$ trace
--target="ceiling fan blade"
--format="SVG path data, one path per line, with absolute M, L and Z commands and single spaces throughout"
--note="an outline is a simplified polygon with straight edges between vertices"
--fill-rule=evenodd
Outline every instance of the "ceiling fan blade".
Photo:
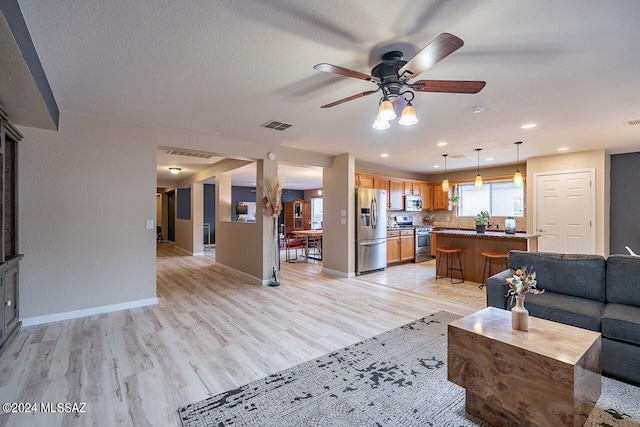
M 466 81 L 444 80 L 421 80 L 409 85 L 413 90 L 420 92 L 432 92 L 455 93 L 462 93 L 473 94 L 477 93 L 485 87 L 486 82 L 482 81 Z
M 369 75 L 337 66 L 330 64 L 325 63 L 321 63 L 314 66 L 314 69 L 325 72 L 337 74 L 349 77 L 352 77 L 364 80 L 371 81 L 374 79 Z
M 368 91 L 357 94 L 337 101 L 321 106 L 321 108 L 330 108 L 352 100 L 360 98 L 369 95 L 373 94 L 379 91 L 379 88 L 378 90 L 372 91 Z
M 429 69 L 435 64 L 463 46 L 464 42 L 458 37 L 448 33 L 442 33 L 408 62 L 398 71 L 398 75 L 402 76 L 406 71 L 414 77 Z

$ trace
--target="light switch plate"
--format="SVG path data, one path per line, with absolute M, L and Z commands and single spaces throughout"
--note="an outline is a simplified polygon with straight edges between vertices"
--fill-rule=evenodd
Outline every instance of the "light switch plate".
M 146 229 L 153 229 L 154 225 L 154 221 L 152 220 L 146 220 Z

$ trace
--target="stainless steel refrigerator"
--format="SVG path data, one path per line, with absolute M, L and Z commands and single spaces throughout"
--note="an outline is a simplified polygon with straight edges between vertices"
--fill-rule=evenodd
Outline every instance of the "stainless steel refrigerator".
M 360 188 L 356 190 L 356 276 L 369 271 L 386 268 L 386 224 L 387 218 L 386 214 L 387 194 L 387 190 L 365 189 Z

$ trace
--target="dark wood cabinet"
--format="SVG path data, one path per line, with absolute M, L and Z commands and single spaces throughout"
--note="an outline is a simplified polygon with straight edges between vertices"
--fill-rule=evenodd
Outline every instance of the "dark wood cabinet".
M 2 239 L 3 244 L 0 248 L 0 302 L 3 306 L 0 310 L 0 354 L 4 350 L 6 343 L 17 331 L 21 325 L 19 307 L 19 263 L 22 258 L 18 251 L 17 229 L 18 229 L 17 191 L 18 177 L 18 143 L 22 138 L 20 132 L 9 123 L 7 115 L 0 106 L 0 169 L 0 195 L 3 201 L 0 205 L 0 216 Z
M 296 199 L 289 202 L 285 202 L 284 206 L 285 216 L 285 235 L 293 231 L 310 229 L 311 212 L 310 203 L 306 202 L 302 199 Z

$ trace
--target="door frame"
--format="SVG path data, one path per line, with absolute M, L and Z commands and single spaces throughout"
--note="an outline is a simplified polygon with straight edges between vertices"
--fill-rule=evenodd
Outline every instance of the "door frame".
M 534 234 L 538 233 L 537 204 L 537 180 L 539 176 L 545 176 L 566 174 L 588 172 L 590 175 L 590 222 L 591 220 L 590 232 L 591 246 L 589 250 L 591 254 L 596 254 L 596 220 L 596 168 L 581 168 L 579 169 L 574 169 L 551 171 L 539 172 L 533 173 L 533 197 L 532 199 L 534 208 L 533 211 L 533 232 Z

